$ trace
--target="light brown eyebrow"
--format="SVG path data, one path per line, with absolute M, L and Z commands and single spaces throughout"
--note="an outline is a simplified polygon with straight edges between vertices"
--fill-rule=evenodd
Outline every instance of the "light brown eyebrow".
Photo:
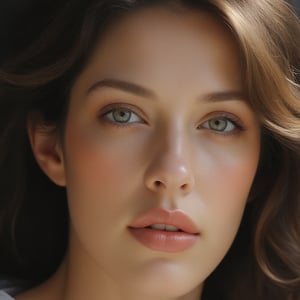
M 92 92 L 100 88 L 112 88 L 117 89 L 134 94 L 147 98 L 153 98 L 151 99 L 157 98 L 154 92 L 147 88 L 134 83 L 121 80 L 108 78 L 109 79 L 104 79 L 96 82 L 88 89 L 87 94 L 88 96 Z M 199 98 L 201 101 L 210 102 L 220 102 L 225 101 L 236 100 L 245 101 L 246 98 L 243 92 L 236 90 L 231 90 L 227 91 L 216 92 L 210 93 Z
M 228 101 L 233 100 L 246 101 L 246 97 L 244 93 L 240 91 L 236 90 L 231 90 L 229 91 L 216 92 L 210 93 L 208 94 L 203 97 L 201 97 L 201 101 L 203 100 L 206 102 L 217 102 Z
M 113 88 L 117 89 L 134 94 L 147 98 L 156 98 L 156 95 L 150 90 L 146 88 L 134 83 L 116 79 L 104 79 L 97 82 L 90 87 L 87 92 L 87 95 L 96 90 L 104 87 Z

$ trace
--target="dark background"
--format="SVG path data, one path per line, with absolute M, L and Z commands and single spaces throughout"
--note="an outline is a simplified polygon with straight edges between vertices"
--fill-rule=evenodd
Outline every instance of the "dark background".
M 0 63 L 16 53 L 22 51 L 30 42 L 32 40 L 39 35 L 41 29 L 49 23 L 51 19 L 51 14 L 61 7 L 65 1 L 59 0 L 0 0 Z
M 0 64 L 7 59 L 23 49 L 34 38 L 39 35 L 39 30 L 51 20 L 51 14 L 61 6 L 62 6 L 65 1 L 59 0 L 0 0 Z M 295 7 L 299 17 L 300 17 L 300 0 L 290 0 Z

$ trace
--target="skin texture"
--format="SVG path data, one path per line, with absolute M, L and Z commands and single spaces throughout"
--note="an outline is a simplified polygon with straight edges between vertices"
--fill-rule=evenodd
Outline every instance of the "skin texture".
M 37 160 L 43 170 L 55 183 L 67 187 L 71 226 L 69 248 L 65 259 L 55 275 L 42 285 L 18 296 L 16 300 L 39 299 L 101 299 L 112 300 L 121 299 L 134 300 L 177 299 L 192 300 L 200 298 L 203 282 L 221 261 L 232 243 L 238 229 L 258 164 L 260 151 L 260 128 L 254 113 L 243 96 L 242 74 L 238 47 L 230 33 L 214 16 L 206 12 L 176 12 L 161 8 L 149 8 L 134 13 L 121 20 L 102 37 L 86 68 L 79 76 L 72 89 L 63 145 L 55 135 L 46 136 L 32 128 L 28 128 L 33 150 Z M 201 233 L 193 247 L 178 253 L 168 253 L 149 249 L 132 237 L 127 226 L 140 215 L 154 208 L 181 209 L 192 219 Z M 111 79 L 129 82 L 142 87 L 128 90 L 128 84 L 121 87 L 103 86 L 94 87 L 96 82 Z M 123 118 L 132 112 L 129 123 L 117 123 L 113 116 L 118 117 L 116 109 L 122 109 Z M 219 96 L 214 94 L 232 91 L 236 93 Z M 217 131 L 224 123 L 225 131 Z

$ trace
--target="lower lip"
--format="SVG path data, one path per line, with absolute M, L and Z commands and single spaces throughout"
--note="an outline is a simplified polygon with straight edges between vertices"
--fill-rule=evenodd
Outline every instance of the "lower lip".
M 187 232 L 176 232 L 164 231 L 147 228 L 129 228 L 129 230 L 134 237 L 141 243 L 148 248 L 157 251 L 173 253 L 180 252 L 188 249 L 193 246 L 197 239 L 198 235 L 186 233 Z

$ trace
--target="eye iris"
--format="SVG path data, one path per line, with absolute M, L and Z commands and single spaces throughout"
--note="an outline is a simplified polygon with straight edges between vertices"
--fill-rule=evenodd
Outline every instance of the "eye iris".
M 227 120 L 223 119 L 213 119 L 209 121 L 209 127 L 214 130 L 220 131 L 224 131 L 227 126 Z
M 113 111 L 113 116 L 114 120 L 121 123 L 125 123 L 129 121 L 131 117 L 131 112 L 123 109 L 117 109 Z

